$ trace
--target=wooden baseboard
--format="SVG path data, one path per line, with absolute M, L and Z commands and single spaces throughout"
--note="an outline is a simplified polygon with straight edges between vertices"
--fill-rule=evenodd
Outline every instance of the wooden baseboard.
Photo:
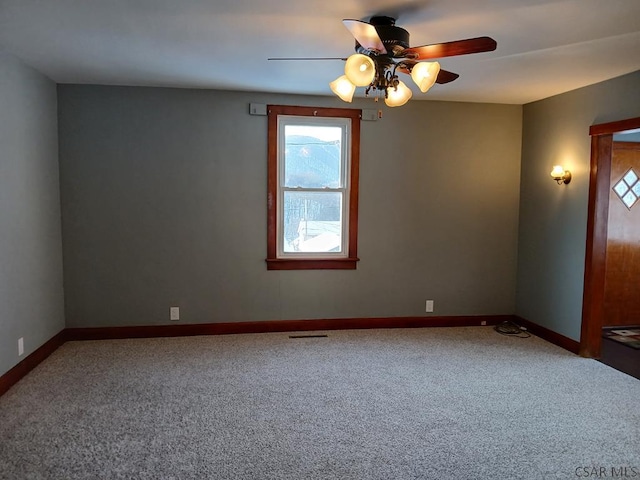
M 14 367 L 0 377 L 0 396 L 7 392 L 11 387 L 26 375 L 64 343 L 66 334 L 64 329 L 40 347 L 25 358 Z
M 68 328 L 60 332 L 6 373 L 0 377 L 0 396 L 38 365 L 66 341 L 100 340 L 111 339 L 142 338 L 259 333 L 308 331 L 358 329 L 395 328 L 449 327 L 495 325 L 514 318 L 510 315 L 481 315 L 479 316 L 443 316 L 325 319 L 224 323 L 155 325 L 114 327 Z
M 496 325 L 506 320 L 511 319 L 512 315 L 488 315 L 490 316 L 408 317 L 361 318 L 293 320 L 251 322 L 163 325 L 79 328 L 70 328 L 66 330 L 67 340 L 89 340 L 135 338 L 172 337 L 181 336 L 236 334 L 330 330 L 389 328 L 411 328 L 434 327 L 468 326 L 491 325 Z
M 525 327 L 533 334 L 549 342 L 567 350 L 577 355 L 580 349 L 580 343 L 565 336 L 518 316 L 514 315 L 512 320 L 517 324 Z

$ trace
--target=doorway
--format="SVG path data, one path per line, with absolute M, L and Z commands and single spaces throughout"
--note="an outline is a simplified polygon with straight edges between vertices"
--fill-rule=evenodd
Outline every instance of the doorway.
M 635 152 L 627 159 L 627 151 L 636 151 L 633 143 L 640 142 L 640 117 L 623 121 L 591 126 L 590 133 L 592 138 L 589 207 L 581 340 L 580 355 L 594 358 L 617 357 L 614 367 L 620 369 L 620 362 L 628 362 L 640 370 L 640 348 L 636 351 L 625 343 L 632 343 L 633 339 L 620 341 L 603 338 L 603 334 L 615 329 L 631 337 L 635 327 L 639 327 L 640 299 L 637 299 L 637 288 L 628 276 L 637 281 L 640 270 L 640 179 L 640 164 L 636 165 Z M 622 346 L 627 350 L 618 350 Z
M 638 134 L 615 134 L 613 138 L 610 184 L 609 209 L 607 228 L 607 245 L 605 271 L 602 342 L 601 355 L 600 360 L 604 363 L 640 379 L 640 298 L 637 281 L 640 276 L 640 133 Z

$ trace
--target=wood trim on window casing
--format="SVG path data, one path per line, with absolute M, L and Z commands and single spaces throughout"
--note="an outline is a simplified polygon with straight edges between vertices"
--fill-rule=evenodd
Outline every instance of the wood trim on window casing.
M 268 170 L 267 185 L 268 189 L 267 206 L 267 256 L 266 261 L 268 270 L 346 269 L 356 269 L 358 260 L 357 253 L 359 163 L 360 145 L 360 131 L 361 109 L 351 109 L 311 107 L 272 105 L 268 105 Z M 344 258 L 278 258 L 277 253 L 278 167 L 277 169 L 278 141 L 277 123 L 279 115 L 291 115 L 295 116 L 351 118 L 349 208 L 349 233 L 348 256 Z

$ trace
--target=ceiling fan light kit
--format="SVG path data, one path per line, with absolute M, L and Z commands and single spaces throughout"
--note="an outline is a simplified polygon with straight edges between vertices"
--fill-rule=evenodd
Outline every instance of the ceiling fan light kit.
M 330 83 L 331 90 L 345 102 L 351 102 L 355 91 L 356 87 L 367 87 L 366 92 L 367 97 L 372 90 L 384 93 L 385 103 L 389 106 L 402 106 L 412 97 L 412 92 L 398 77 L 395 73 L 398 65 L 397 63 L 389 64 L 381 62 L 376 63 L 373 58 L 361 53 L 357 53 L 348 57 L 345 66 L 345 74 Z M 437 62 L 417 62 L 411 70 L 411 77 L 422 92 L 426 93 L 436 82 L 441 65 Z

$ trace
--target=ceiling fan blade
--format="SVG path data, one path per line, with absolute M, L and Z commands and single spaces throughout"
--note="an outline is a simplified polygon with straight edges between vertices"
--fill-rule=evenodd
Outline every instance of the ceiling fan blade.
M 420 60 L 434 59 L 452 56 L 462 55 L 492 51 L 496 49 L 498 43 L 493 39 L 487 36 L 469 39 L 408 48 L 404 50 L 402 56 L 409 59 Z
M 449 83 L 455 80 L 459 77 L 459 74 L 444 70 L 441 69 L 436 80 L 436 83 L 440 84 L 444 84 Z
M 345 61 L 348 59 L 345 57 L 278 57 L 274 58 L 268 58 L 267 61 L 291 61 L 302 60 L 306 61 L 313 60 L 320 60 L 324 61 L 335 60 L 340 60 Z
M 344 19 L 343 23 L 347 29 L 348 29 L 359 44 L 366 49 L 378 52 L 385 55 L 387 52 L 381 40 L 375 27 L 369 23 L 358 20 L 348 19 Z

